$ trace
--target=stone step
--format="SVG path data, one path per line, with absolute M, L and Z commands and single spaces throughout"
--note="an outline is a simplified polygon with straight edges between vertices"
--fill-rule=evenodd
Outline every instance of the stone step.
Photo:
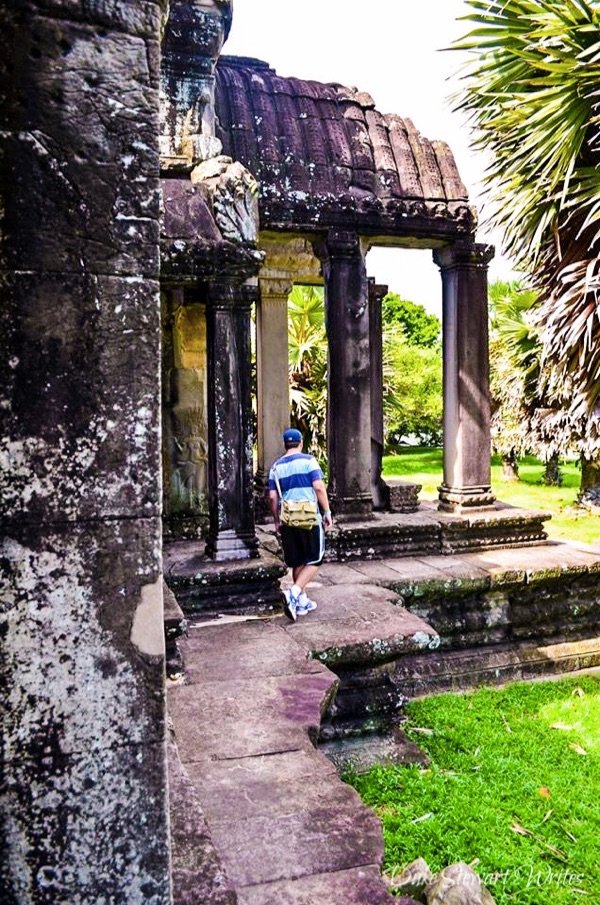
M 238 891 L 238 905 L 308 905 L 308 903 L 323 903 L 323 905 L 403 905 L 410 901 L 392 896 L 386 889 L 382 881 L 379 867 L 375 864 L 329 873 L 314 874 L 291 880 L 285 880 L 243 888 Z
M 164 545 L 164 573 L 167 584 L 174 593 L 181 608 L 187 616 L 200 615 L 211 616 L 223 613 L 244 614 L 272 614 L 281 612 L 283 602 L 279 582 L 288 570 L 279 558 L 264 548 L 258 558 L 225 562 L 214 562 L 205 556 L 203 541 L 181 541 Z
M 339 688 L 321 725 L 320 740 L 385 730 L 396 724 L 407 699 L 393 679 L 393 665 L 398 659 L 416 651 L 433 650 L 439 645 L 439 637 L 428 623 L 403 608 L 397 595 L 385 588 L 362 583 L 354 585 L 348 584 L 313 589 L 310 594 L 318 604 L 317 610 L 285 626 L 286 632 L 307 651 L 310 658 L 324 664 L 339 677 Z

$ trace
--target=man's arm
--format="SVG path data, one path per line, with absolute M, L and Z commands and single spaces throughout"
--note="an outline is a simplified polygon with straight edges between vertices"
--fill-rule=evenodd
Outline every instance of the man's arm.
M 312 484 L 316 494 L 318 502 L 322 512 L 324 526 L 327 531 L 332 525 L 332 519 L 328 497 L 326 487 L 323 480 L 315 480 Z
M 272 514 L 274 519 L 276 531 L 279 531 L 280 524 L 279 511 L 279 496 L 277 490 L 269 490 L 269 502 Z

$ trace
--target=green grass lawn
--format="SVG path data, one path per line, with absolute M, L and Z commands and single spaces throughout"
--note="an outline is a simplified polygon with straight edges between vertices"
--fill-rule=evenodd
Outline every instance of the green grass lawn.
M 564 463 L 561 467 L 563 482 L 562 487 L 547 487 L 540 483 L 544 468 L 537 458 L 529 456 L 520 460 L 519 474 L 521 479 L 517 482 L 502 481 L 502 470 L 499 457 L 493 456 L 492 461 L 492 483 L 494 492 L 498 499 L 508 504 L 528 509 L 543 510 L 552 513 L 552 519 L 545 524 L 550 537 L 558 539 L 569 539 L 591 544 L 600 543 L 600 517 L 584 514 L 574 508 L 580 481 L 580 472 L 576 463 Z M 437 488 L 442 479 L 442 449 L 436 449 L 409 447 L 396 455 L 384 457 L 383 476 L 395 476 L 423 484 L 421 499 L 432 499 L 437 497 Z
M 385 871 L 392 876 L 417 857 L 424 857 L 434 872 L 457 860 L 473 863 L 499 905 L 600 905 L 600 677 L 583 676 L 554 682 L 517 683 L 503 689 L 483 689 L 468 695 L 445 694 L 409 704 L 406 732 L 431 757 L 431 767 L 376 767 L 367 774 L 346 776 L 383 821 L 385 843 Z

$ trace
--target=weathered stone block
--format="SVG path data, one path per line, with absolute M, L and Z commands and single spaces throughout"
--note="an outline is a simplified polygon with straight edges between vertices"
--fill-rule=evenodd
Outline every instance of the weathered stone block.
M 30 273 L 0 280 L 1 326 L 5 331 L 6 353 L 0 361 L 1 430 L 0 451 L 0 492 L 4 501 L 2 519 L 67 520 L 104 516 L 152 516 L 159 512 L 160 460 L 157 439 L 159 430 L 158 363 L 159 330 L 158 285 L 137 276 L 122 278 L 52 274 L 40 277 Z
M 205 543 L 197 541 L 181 541 L 168 545 L 165 549 L 165 574 L 169 585 L 176 595 L 180 605 L 186 614 L 214 615 L 220 613 L 252 614 L 281 612 L 283 597 L 279 584 L 280 578 L 286 574 L 287 568 L 278 557 L 263 551 L 258 559 L 216 563 L 204 555 Z
M 0 685 L 7 690 L 8 710 L 4 723 L 3 752 L 6 761 L 53 757 L 74 756 L 85 750 L 89 756 L 108 748 L 159 743 L 164 735 L 163 693 L 164 643 L 162 616 L 162 587 L 158 572 L 160 532 L 158 519 L 141 521 L 119 520 L 99 525 L 60 526 L 52 530 L 33 527 L 7 531 L 1 550 L 3 568 L 1 597 L 4 602 L 0 628 L 6 651 L 0 665 Z
M 419 502 L 418 497 L 423 485 L 403 481 L 399 479 L 387 477 L 385 481 L 389 494 L 389 507 L 392 512 L 409 513 L 417 511 L 419 507 Z
M 0 794 L 0 811 L 3 815 L 6 848 L 0 861 L 0 890 L 3 902 L 51 904 L 61 902 L 77 905 L 111 901 L 129 905 L 162 905 L 169 901 L 169 873 L 165 854 L 168 844 L 165 808 L 166 794 L 164 775 L 165 750 L 163 743 L 125 744 L 117 747 L 88 750 L 87 744 L 67 757 L 51 744 L 45 756 L 13 760 Z
M 50 4 L 63 10 L 59 19 L 35 15 L 39 4 L 28 4 L 29 10 L 21 10 L 10 24 L 14 30 L 4 80 L 18 78 L 18 89 L 9 91 L 12 131 L 5 132 L 0 145 L 0 176 L 3 184 L 12 186 L 6 200 L 0 251 L 1 266 L 17 270 L 36 269 L 50 271 L 111 273 L 158 276 L 159 215 L 158 96 L 149 67 L 158 51 L 158 42 L 65 19 L 64 3 Z M 148 27 L 159 15 L 158 4 L 146 3 L 136 12 L 137 4 L 95 3 L 103 20 L 111 8 L 116 18 L 139 19 L 139 11 L 146 8 Z M 81 17 L 91 4 L 73 3 Z M 24 220 L 24 211 L 33 213 Z

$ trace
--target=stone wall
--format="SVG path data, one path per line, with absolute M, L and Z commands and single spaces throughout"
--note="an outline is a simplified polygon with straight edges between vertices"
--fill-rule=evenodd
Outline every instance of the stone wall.
M 0 173 L 2 224 L 0 243 L 0 361 L 2 590 L 0 687 L 3 691 L 3 786 L 0 807 L 0 899 L 4 905 L 65 902 L 74 905 L 168 903 L 170 891 L 166 803 L 160 505 L 158 220 L 159 216 L 158 115 L 159 42 L 163 5 L 156 0 L 132 3 L 121 0 L 9 0 L 3 4 L 0 57 Z

